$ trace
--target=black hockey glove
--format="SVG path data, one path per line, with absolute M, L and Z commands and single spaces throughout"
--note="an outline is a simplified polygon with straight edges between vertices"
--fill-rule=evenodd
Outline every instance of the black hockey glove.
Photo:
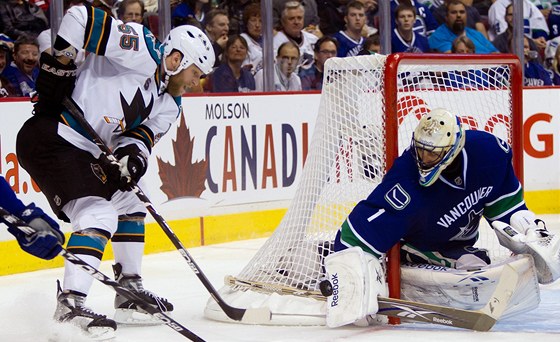
M 138 182 L 140 178 L 144 175 L 147 169 L 147 157 L 143 151 L 135 144 L 131 144 L 118 148 L 114 153 L 115 157 L 119 160 L 119 162 L 122 166 L 121 172 L 125 177 L 129 177 L 131 181 Z
M 33 203 L 31 203 L 20 213 L 14 214 L 30 225 L 28 226 L 34 230 L 30 233 L 25 233 L 13 224 L 4 219 L 0 219 L 3 222 L 8 226 L 8 231 L 15 236 L 21 248 L 25 251 L 37 257 L 48 260 L 52 259 L 59 254 L 65 241 L 64 234 L 61 232 L 58 224 Z
M 40 68 L 36 83 L 36 90 L 38 94 L 38 100 L 34 107 L 36 114 L 56 117 L 61 113 L 64 108 L 61 103 L 64 97 L 70 97 L 75 86 L 77 68 L 72 60 L 67 66 L 62 63 L 55 57 L 46 52 L 42 52 L 40 59 Z

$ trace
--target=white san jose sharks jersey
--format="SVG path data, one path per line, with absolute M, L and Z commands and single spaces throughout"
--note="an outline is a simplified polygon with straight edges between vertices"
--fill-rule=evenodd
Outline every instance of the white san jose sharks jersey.
M 88 54 L 78 73 L 77 81 L 72 98 L 84 113 L 86 119 L 109 147 L 114 149 L 118 147 L 134 143 L 147 153 L 151 152 L 151 148 L 161 136 L 165 134 L 181 112 L 181 98 L 172 96 L 165 92 L 161 94 L 160 83 L 161 74 L 159 66 L 162 61 L 162 46 L 148 29 L 137 23 L 123 23 L 112 18 L 102 11 L 87 5 L 72 7 L 63 18 L 58 34 L 77 49 L 85 49 Z M 63 119 L 71 129 L 60 124 L 59 134 L 75 145 L 90 152 L 96 157 L 99 153 L 97 147 L 89 142 L 79 126 L 72 119 L 68 113 L 63 113 Z
M 488 132 L 467 130 L 464 148 L 452 164 L 454 171 L 444 170 L 436 182 L 430 186 L 424 187 L 419 184 L 419 175 L 415 160 L 410 149 L 405 150 L 385 176 L 381 184 L 374 189 L 367 199 L 360 201 L 345 220 L 335 239 L 335 250 L 339 250 L 352 246 L 359 246 L 367 252 L 377 255 L 385 253 L 396 243 L 402 240 L 421 251 L 440 251 L 456 247 L 472 246 L 478 238 L 478 228 L 480 220 L 484 216 L 488 221 L 499 220 L 508 223 L 511 215 L 518 210 L 527 209 L 523 197 L 522 187 L 513 170 L 511 149 L 508 144 Z

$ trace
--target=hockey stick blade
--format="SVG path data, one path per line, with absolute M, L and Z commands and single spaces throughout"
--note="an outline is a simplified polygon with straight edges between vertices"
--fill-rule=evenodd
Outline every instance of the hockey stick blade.
M 59 254 L 64 258 L 104 284 L 112 288 L 116 292 L 126 298 L 133 301 L 145 311 L 158 319 L 171 328 L 192 341 L 204 341 L 203 339 L 158 309 L 146 303 L 139 297 L 135 293 L 124 287 L 84 261 L 73 253 L 63 248 Z M 16 216 L 5 210 L 4 208 L 0 207 L 0 214 L 4 219 L 17 227 L 18 229 L 27 234 L 34 230 L 25 222 Z
M 245 309 L 233 307 L 226 303 L 201 270 L 189 253 L 164 219 L 157 211 L 151 202 L 138 185 L 134 184 L 132 190 L 147 209 L 175 247 L 180 253 L 215 301 L 229 318 L 246 323 L 257 324 L 261 324 L 270 320 L 271 314 L 270 310 L 266 308 L 251 308 Z M 89 135 L 100 149 L 100 150 L 108 155 L 112 155 L 112 151 L 103 141 L 98 134 L 84 117 L 81 111 L 72 100 L 68 98 L 63 98 L 63 104 L 71 115 Z
M 487 331 L 491 329 L 504 312 L 517 285 L 518 273 L 510 266 L 506 264 L 498 283 L 488 303 L 481 310 L 468 310 L 391 298 L 378 297 L 379 307 L 377 314 L 421 322 L 436 324 L 479 331 Z M 326 300 L 325 296 L 318 291 L 292 288 L 278 284 L 270 284 L 259 282 L 243 280 L 228 275 L 225 279 L 226 284 L 250 288 L 255 291 L 268 293 L 273 292 L 284 295 L 289 295 L 309 297 L 319 300 Z

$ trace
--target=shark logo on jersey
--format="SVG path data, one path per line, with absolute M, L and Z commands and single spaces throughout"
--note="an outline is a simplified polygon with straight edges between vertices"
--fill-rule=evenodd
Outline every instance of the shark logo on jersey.
M 150 114 L 152 110 L 154 103 L 154 98 L 152 93 L 151 96 L 150 101 L 147 105 L 145 102 L 140 89 L 137 90 L 131 102 L 129 104 L 122 94 L 120 94 L 121 106 L 123 111 L 125 124 L 125 129 L 129 130 L 134 128 L 140 125 Z
M 498 144 L 502 150 L 504 150 L 505 153 L 509 153 L 510 149 L 510 147 L 508 143 L 501 139 L 497 137 L 496 138 Z
M 404 209 L 410 202 L 410 195 L 397 183 L 386 193 L 384 197 L 387 202 L 393 207 L 398 210 Z
M 469 221 L 465 226 L 459 228 L 460 232 L 451 238 L 450 241 L 462 241 L 469 240 L 475 237 L 478 232 L 478 228 L 483 209 L 476 211 L 473 209 L 468 213 L 468 217 Z

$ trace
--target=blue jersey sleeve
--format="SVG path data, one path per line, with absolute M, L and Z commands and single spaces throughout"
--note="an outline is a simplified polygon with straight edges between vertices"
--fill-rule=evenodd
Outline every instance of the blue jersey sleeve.
M 9 212 L 18 215 L 22 212 L 25 208 L 24 204 L 18 199 L 13 191 L 10 186 L 4 178 L 0 176 L 0 206 Z

